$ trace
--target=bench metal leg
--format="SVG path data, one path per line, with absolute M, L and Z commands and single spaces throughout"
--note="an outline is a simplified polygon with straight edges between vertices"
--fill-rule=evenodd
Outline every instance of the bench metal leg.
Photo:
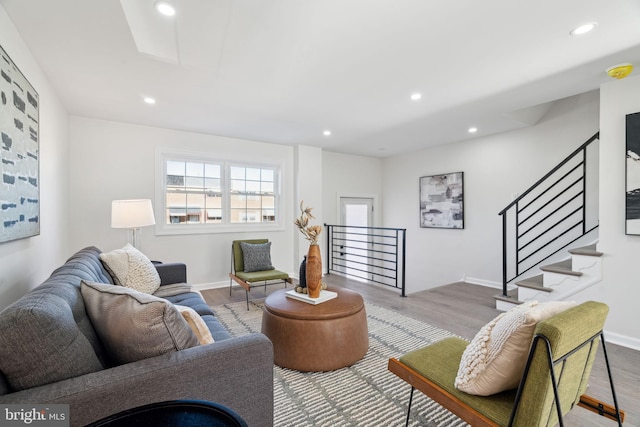
M 411 407 L 412 403 L 413 396 L 415 388 L 412 385 L 411 389 L 409 401 L 408 405 L 407 416 L 406 420 L 405 427 L 408 427 L 409 423 Z
M 617 422 L 619 426 L 622 426 L 623 416 L 622 412 L 619 408 L 617 398 L 614 387 L 613 379 L 608 357 L 606 347 L 604 335 L 602 331 L 600 333 L 600 339 L 604 357 L 608 375 L 611 391 L 615 409 L 615 417 Z

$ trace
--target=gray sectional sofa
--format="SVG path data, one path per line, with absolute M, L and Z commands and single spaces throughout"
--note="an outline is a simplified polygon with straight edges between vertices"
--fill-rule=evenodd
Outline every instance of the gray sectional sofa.
M 174 303 L 191 307 L 203 318 L 215 340 L 213 344 L 201 345 L 122 365 L 113 366 L 86 311 L 80 288 L 82 280 L 110 284 L 114 282 L 100 261 L 100 249 L 89 247 L 76 253 L 44 282 L 0 313 L 0 404 L 36 404 L 61 403 L 70 405 L 70 423 L 74 426 L 82 426 L 123 410 L 155 402 L 179 399 L 195 399 L 216 402 L 234 410 L 252 427 L 273 425 L 273 348 L 271 342 L 261 333 L 232 338 L 198 293 L 189 291 L 186 281 L 186 266 L 182 264 L 156 264 L 162 283 L 156 294 Z

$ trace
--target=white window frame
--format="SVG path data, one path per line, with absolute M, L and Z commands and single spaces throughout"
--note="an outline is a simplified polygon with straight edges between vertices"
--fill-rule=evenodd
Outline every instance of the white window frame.
M 209 154 L 167 149 L 156 149 L 155 191 L 156 195 L 154 206 L 156 221 L 155 229 L 156 235 L 173 235 L 206 234 L 237 232 L 248 232 L 281 231 L 285 229 L 283 222 L 284 216 L 284 208 L 282 188 L 284 164 L 280 163 L 264 163 L 248 161 L 237 158 L 226 158 L 214 157 Z M 195 223 L 165 224 L 166 206 L 166 160 L 189 161 L 204 163 L 222 163 L 222 187 L 223 199 L 222 203 L 223 223 Z M 267 223 L 228 223 L 230 216 L 230 166 L 237 166 L 263 168 L 273 168 L 275 172 L 274 181 L 274 192 L 276 197 L 275 206 L 276 221 Z

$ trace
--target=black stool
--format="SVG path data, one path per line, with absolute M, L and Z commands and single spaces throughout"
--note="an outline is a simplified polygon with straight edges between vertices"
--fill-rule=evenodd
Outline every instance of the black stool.
M 222 405 L 211 402 L 195 400 L 175 400 L 171 401 L 160 402 L 129 409 L 102 419 L 90 424 L 88 427 L 126 427 L 130 426 L 177 427 L 187 426 L 192 427 L 248 427 L 245 421 L 234 411 Z

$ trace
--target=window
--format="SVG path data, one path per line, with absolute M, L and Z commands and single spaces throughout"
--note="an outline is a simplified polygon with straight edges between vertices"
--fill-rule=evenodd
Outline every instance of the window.
M 166 201 L 165 206 L 167 224 L 202 223 L 222 223 L 222 164 L 172 160 L 167 160 L 165 166 Z
M 253 165 L 233 163 L 225 161 L 208 161 L 183 159 L 165 154 L 162 159 L 162 174 L 164 206 L 164 220 L 163 229 L 183 229 L 196 226 L 212 231 L 234 225 L 255 224 L 267 224 L 278 225 L 279 184 L 280 167 L 271 165 Z
M 240 166 L 230 166 L 230 222 L 235 223 L 258 222 L 275 222 L 275 193 L 274 168 L 268 168 L 248 167 Z

